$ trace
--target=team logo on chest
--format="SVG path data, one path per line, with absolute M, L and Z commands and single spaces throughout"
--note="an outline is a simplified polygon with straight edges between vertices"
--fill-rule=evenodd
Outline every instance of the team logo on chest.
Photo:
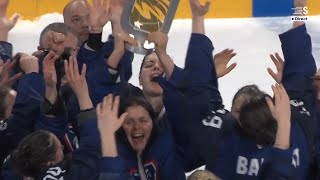
M 156 161 L 148 161 L 144 163 L 144 169 L 147 179 L 148 180 L 159 180 L 159 176 L 157 175 L 159 175 L 158 171 L 159 169 L 157 164 Z M 140 180 L 140 176 L 139 175 L 138 170 L 135 166 L 135 168 L 133 168 L 129 170 L 129 174 L 135 178 L 135 180 Z

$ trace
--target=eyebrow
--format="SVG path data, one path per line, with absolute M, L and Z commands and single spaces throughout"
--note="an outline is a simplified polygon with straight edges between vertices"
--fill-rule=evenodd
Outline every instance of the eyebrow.
M 81 16 L 77 15 L 73 15 L 72 18 L 76 18 L 77 17 L 81 18 Z
M 148 60 L 144 63 L 154 63 L 156 62 L 152 59 Z

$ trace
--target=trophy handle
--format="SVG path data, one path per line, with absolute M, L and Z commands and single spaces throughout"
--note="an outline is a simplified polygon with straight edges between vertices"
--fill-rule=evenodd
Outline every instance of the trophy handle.
M 160 29 L 160 31 L 167 34 L 168 33 L 170 29 L 175 15 L 179 4 L 180 0 L 170 0 L 170 5 L 164 21 Z
M 135 38 L 138 42 L 138 46 L 133 46 L 129 44 L 126 43 L 125 48 L 126 46 L 126 49 L 134 53 L 142 54 L 146 54 L 154 50 L 152 49 L 148 49 L 144 48 L 144 44 L 149 33 L 150 32 L 140 29 L 139 29 L 134 26 L 130 23 L 130 16 L 136 0 L 126 0 L 125 4 L 124 2 L 124 7 L 125 11 L 123 11 L 121 18 L 121 24 L 124 30 L 125 30 L 130 34 L 134 34 Z M 168 11 L 165 17 L 165 19 L 162 25 L 159 30 L 164 33 L 168 33 L 172 24 L 178 5 L 180 0 L 170 0 L 170 3 Z
M 127 0 L 126 4 L 125 2 L 124 5 L 124 9 L 128 10 L 127 11 L 123 11 L 121 19 L 121 24 L 123 28 L 124 29 L 130 34 L 134 34 L 134 39 L 138 41 L 138 46 L 133 46 L 127 43 L 125 45 L 126 49 L 134 53 L 142 54 L 146 54 L 151 51 L 153 50 L 144 48 L 144 44 L 149 33 L 149 32 L 139 29 L 138 29 L 131 24 L 132 23 L 127 23 L 131 21 L 130 20 L 131 10 L 132 10 L 134 6 L 135 0 Z

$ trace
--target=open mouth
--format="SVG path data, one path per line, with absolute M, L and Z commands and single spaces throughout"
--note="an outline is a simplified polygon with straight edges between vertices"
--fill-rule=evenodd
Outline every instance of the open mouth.
M 154 74 L 151 79 L 152 82 L 158 82 L 159 78 L 160 78 L 161 74 Z
M 151 81 L 154 82 L 158 82 L 159 76 L 155 76 L 157 77 L 152 77 Z
M 132 138 L 135 142 L 143 140 L 144 136 L 144 134 L 142 133 L 136 133 L 131 136 Z

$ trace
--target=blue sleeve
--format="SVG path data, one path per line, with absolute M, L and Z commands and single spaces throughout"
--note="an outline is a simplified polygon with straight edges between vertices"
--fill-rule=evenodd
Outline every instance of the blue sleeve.
M 320 179 L 320 130 L 319 132 L 320 128 L 320 100 L 317 100 L 317 112 L 316 116 L 317 124 L 317 130 L 318 130 L 316 135 L 315 146 L 315 173 L 318 179 Z
M 186 65 L 183 73 L 179 68 L 174 68 L 173 77 L 170 78 L 180 80 L 180 77 L 185 76 L 185 82 L 176 84 L 176 81 L 166 81 L 161 78 L 159 82 L 164 91 L 164 104 L 170 122 L 172 127 L 172 131 L 174 135 L 175 141 L 179 145 L 178 151 L 185 161 L 185 169 L 190 171 L 190 167 L 194 167 L 204 164 L 203 160 L 213 159 L 215 149 L 222 133 L 222 129 L 228 128 L 231 121 L 227 120 L 224 120 L 225 115 L 220 113 L 221 112 L 225 113 L 224 107 L 222 103 L 222 99 L 218 89 L 218 84 L 214 64 L 212 60 L 212 52 L 213 48 L 210 40 L 205 35 L 193 34 L 191 38 L 187 56 Z M 215 115 L 217 114 L 223 116 L 223 118 Z M 175 78 L 177 73 L 178 78 Z
M 217 84 L 216 78 L 212 55 L 213 47 L 211 40 L 207 36 L 200 34 L 193 33 L 191 36 L 187 52 L 186 60 L 184 69 L 178 68 L 180 67 L 175 66 L 172 74 L 169 81 L 171 84 L 178 88 L 180 87 L 184 87 L 190 84 L 208 83 L 208 82 Z
M 1 146 L 0 153 L 0 167 L 2 167 L 2 165 L 5 159 L 9 153 L 10 150 L 9 145 L 10 144 L 9 140 L 6 136 L 7 128 L 7 122 L 1 120 L 0 123 L 0 148 Z
M 290 98 L 292 104 L 295 108 L 298 114 L 305 118 L 303 121 L 301 117 L 299 118 L 293 118 L 293 120 L 297 120 L 300 124 L 308 141 L 310 153 L 313 154 L 312 149 L 313 149 L 316 130 L 316 89 L 313 82 L 312 78 L 316 72 L 316 67 L 315 60 L 312 54 L 312 44 L 310 35 L 307 32 L 306 27 L 307 26 L 303 25 L 296 28 L 290 30 L 280 35 L 279 35 L 285 60 L 284 65 L 283 73 L 282 82 Z M 300 110 L 298 106 L 301 106 L 302 109 Z
M 81 112 L 78 117 L 80 129 L 80 140 L 79 149 L 78 149 L 72 153 L 72 158 L 63 160 L 54 166 L 50 167 L 39 175 L 36 179 L 66 179 L 71 180 L 88 179 L 92 179 L 97 175 L 98 171 L 98 165 L 101 158 L 99 133 L 97 127 L 97 123 L 94 110 L 86 112 Z M 9 166 L 9 170 L 7 170 L 2 173 L 2 177 L 10 177 L 7 179 L 12 179 L 12 171 Z
M 291 149 L 283 150 L 276 148 L 272 148 L 268 158 L 266 158 L 259 171 L 259 179 L 268 180 L 288 180 L 294 178 L 292 175 L 293 174 L 295 169 L 293 165 L 292 164 L 292 158 L 293 150 Z
M 175 142 L 174 144 L 172 137 L 171 139 L 171 134 L 167 134 L 165 143 L 167 144 L 167 148 L 165 149 L 163 149 L 162 157 L 160 158 L 161 160 L 159 163 L 160 179 L 173 180 L 180 180 L 185 179 L 184 169 L 183 167 L 184 165 L 182 159 L 177 153 L 175 146 Z
M 113 78 L 111 74 L 110 74 L 106 64 L 103 66 L 95 68 L 95 70 L 88 73 L 86 77 L 87 79 L 90 96 L 93 103 L 95 105 L 101 102 L 104 96 L 112 92 L 113 88 L 115 87 L 117 83 L 116 82 Z
M 6 60 L 11 58 L 12 56 L 12 48 L 13 50 L 12 44 L 4 41 L 0 41 L 0 56 L 2 60 Z
M 112 53 L 113 49 L 113 41 L 109 41 L 105 42 L 102 48 L 95 51 L 90 50 L 85 47 L 85 43 L 81 46 L 77 56 L 78 64 L 80 70 L 83 64 L 86 64 L 87 66 L 87 70 L 88 72 L 92 70 L 96 67 L 99 67 L 103 62 L 104 64 L 104 58 L 105 56 L 109 56 Z
M 36 120 L 40 113 L 40 107 L 45 91 L 45 86 L 43 77 L 37 73 L 31 73 L 23 76 L 20 80 L 17 89 L 17 94 L 16 101 L 13 108 L 12 115 L 8 122 L 8 133 L 11 138 L 11 143 L 17 145 L 23 137 L 33 131 Z
M 303 96 L 305 92 L 309 91 L 313 89 L 313 81 L 311 78 L 316 72 L 316 66 L 315 61 L 312 54 L 312 47 L 311 38 L 309 34 L 307 33 L 305 25 L 295 28 L 290 30 L 280 35 L 279 35 L 285 60 L 284 65 L 282 81 L 286 89 L 291 96 Z M 292 97 L 290 98 L 296 98 Z
M 190 83 L 206 83 L 210 81 L 216 81 L 215 72 L 212 53 L 214 49 L 211 40 L 206 36 L 202 34 L 199 34 L 193 33 L 190 40 L 186 59 L 184 71 L 185 71 L 187 77 L 186 78 L 189 82 Z
M 211 106 L 208 102 L 208 96 L 205 95 L 206 92 L 201 92 L 194 94 L 191 96 L 187 96 L 177 89 L 173 87 L 168 83 L 167 84 L 161 83 L 164 88 L 164 103 L 172 129 L 173 136 L 178 147 L 178 152 L 184 162 L 185 170 L 189 171 L 204 164 L 205 162 L 210 163 L 214 160 L 216 150 L 220 141 L 223 137 L 224 132 L 232 129 L 235 121 L 232 117 L 230 113 L 223 109 L 223 105 L 219 102 L 217 102 Z M 191 87 L 195 89 L 198 87 Z
M 59 138 L 57 139 L 62 139 L 65 134 L 67 131 L 67 117 L 65 116 L 59 116 L 53 117 L 42 114 L 41 114 L 38 119 L 36 123 L 36 129 L 39 129 L 48 131 L 54 134 Z
M 92 116 L 89 118 L 84 115 L 79 119 L 80 137 L 79 145 L 79 149 L 75 150 L 72 155 L 71 167 L 67 172 L 65 179 L 89 179 L 96 176 L 98 169 L 99 160 L 101 159 L 100 142 L 100 138 L 99 133 L 97 127 L 97 122 L 96 118 L 92 118 Z M 85 113 L 91 113 L 95 114 L 95 111 Z
M 119 65 L 117 69 L 119 73 L 120 81 L 123 82 L 128 82 L 132 75 L 132 62 L 134 58 L 134 53 L 131 52 L 127 50 L 125 50 L 125 52 L 120 61 Z M 110 53 L 105 53 L 105 57 L 109 57 L 113 51 L 114 49 L 114 38 L 111 34 L 108 39 L 111 45 Z
M 128 164 L 124 158 L 118 157 L 103 157 L 100 161 L 99 176 L 98 180 L 110 179 L 111 180 L 133 180 L 134 178 L 129 175 L 128 170 L 127 164 Z

